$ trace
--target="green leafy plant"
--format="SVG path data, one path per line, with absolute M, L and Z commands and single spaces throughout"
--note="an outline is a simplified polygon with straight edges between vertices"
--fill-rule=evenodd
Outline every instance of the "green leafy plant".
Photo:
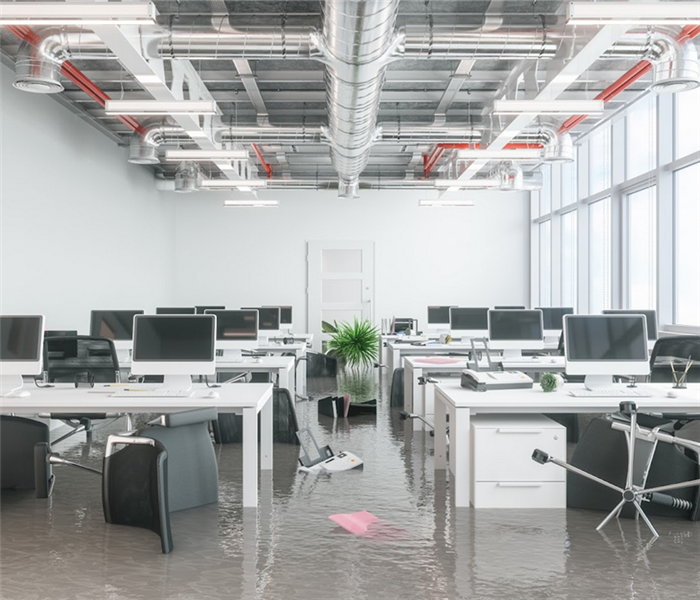
M 377 398 L 377 389 L 376 372 L 370 367 L 339 370 L 337 377 L 338 395 L 350 394 L 351 402 L 362 402 Z
M 558 387 L 558 380 L 555 374 L 549 373 L 543 373 L 540 379 L 540 386 L 544 392 L 551 392 L 555 391 Z
M 371 366 L 378 358 L 379 341 L 378 328 L 367 320 L 359 321 L 355 318 L 352 324 L 345 322 L 331 324 L 322 323 L 323 331 L 331 334 L 331 339 L 328 343 L 328 353 L 336 357 L 350 367 Z

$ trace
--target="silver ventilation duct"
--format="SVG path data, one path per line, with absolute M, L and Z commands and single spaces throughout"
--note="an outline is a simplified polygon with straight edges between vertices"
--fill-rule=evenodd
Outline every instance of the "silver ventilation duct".
M 71 33 L 49 29 L 39 33 L 37 44 L 31 44 L 26 41 L 21 43 L 16 58 L 14 87 L 23 91 L 35 93 L 58 93 L 63 91 L 64 87 L 61 81 L 61 70 L 63 62 L 72 59 L 103 59 L 112 57 L 103 42 L 96 34 L 87 32 Z
M 178 165 L 175 176 L 175 185 L 174 192 L 187 193 L 200 190 L 202 178 L 199 167 L 196 163 L 190 162 L 183 162 Z
M 509 191 L 516 190 L 523 190 L 524 182 L 522 167 L 517 162 L 510 160 L 506 160 L 498 163 L 491 172 L 489 179 L 493 179 L 497 181 L 500 189 Z
M 166 143 L 178 141 L 189 141 L 190 138 L 182 127 L 161 120 L 155 122 L 147 123 L 143 126 L 145 130 L 143 134 L 136 132 L 132 133 L 130 140 L 130 150 L 128 162 L 135 164 L 157 164 L 160 162 L 159 157 L 159 147 Z
M 658 93 L 673 93 L 686 91 L 694 89 L 700 85 L 700 74 L 697 51 L 694 44 L 690 41 L 681 45 L 669 36 L 657 35 L 653 42 L 646 58 L 653 64 L 653 71 L 652 90 Z

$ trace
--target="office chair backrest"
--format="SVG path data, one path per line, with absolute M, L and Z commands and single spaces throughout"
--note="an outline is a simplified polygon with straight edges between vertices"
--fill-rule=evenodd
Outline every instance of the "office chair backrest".
M 678 376 L 679 369 L 683 371 L 689 358 L 694 363 L 689 370 L 685 381 L 694 382 L 700 381 L 700 336 L 688 335 L 661 338 L 657 340 L 654 346 L 650 360 L 651 382 L 674 382 L 673 373 L 669 363 L 673 361 Z
M 49 427 L 43 422 L 18 416 L 1 415 L 0 420 L 0 489 L 35 489 L 34 451 L 35 443 L 49 443 Z
M 295 445 L 299 445 L 299 441 L 296 433 L 299 429 L 294 400 L 289 390 L 285 388 L 274 388 L 273 393 L 273 441 L 277 443 L 283 443 Z
M 65 336 L 44 338 L 44 371 L 47 375 L 49 383 L 71 383 L 85 377 L 88 373 L 96 383 L 109 383 L 118 382 L 119 372 L 119 363 L 113 341 L 107 338 L 88 336 Z

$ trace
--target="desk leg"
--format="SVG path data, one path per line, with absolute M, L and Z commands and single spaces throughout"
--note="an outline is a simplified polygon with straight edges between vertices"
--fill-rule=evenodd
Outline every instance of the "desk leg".
M 412 389 L 412 397 L 413 403 L 411 412 L 423 416 L 424 412 L 424 390 L 426 386 L 422 386 L 418 384 L 418 378 L 423 376 L 423 369 L 415 369 L 410 382 Z M 414 431 L 420 431 L 424 429 L 423 422 L 419 419 L 413 419 L 413 427 Z M 406 376 L 409 372 L 407 368 L 405 374 Z
M 434 458 L 434 466 L 435 470 L 446 470 L 446 464 L 446 406 L 444 401 L 439 394 L 436 394 L 435 405 L 435 425 Z
M 292 377 L 290 377 L 290 371 L 286 368 L 278 369 L 278 382 L 279 388 L 288 390 L 292 396 L 292 399 L 295 399 L 295 391 L 294 387 L 292 383 Z
M 307 363 L 305 360 L 301 360 L 297 369 L 294 375 L 296 379 L 295 384 L 295 388 L 301 396 L 306 396 L 307 390 L 306 391 L 307 383 Z M 306 350 L 305 348 L 298 351 L 298 358 L 302 358 L 306 356 Z
M 414 389 L 413 380 L 416 379 L 414 372 L 411 368 L 407 367 L 404 373 L 404 409 L 410 413 L 414 412 L 413 407 Z
M 453 482 L 454 500 L 456 507 L 470 507 L 470 486 L 471 482 L 470 463 L 470 412 L 469 408 L 459 409 L 451 407 L 450 412 L 450 447 L 449 458 L 451 477 Z
M 426 385 L 422 386 L 423 407 L 422 414 L 423 418 L 430 422 L 432 420 L 434 423 L 435 403 L 434 397 L 435 395 L 435 385 L 427 382 Z M 429 427 L 423 423 L 425 431 L 429 431 Z
M 255 408 L 243 408 L 243 507 L 257 507 L 257 500 L 258 492 L 257 488 L 258 480 L 258 439 L 257 412 Z M 264 416 L 262 419 L 264 423 Z
M 273 399 L 271 397 L 262 408 L 260 412 L 260 466 L 261 470 L 272 470 L 273 464 Z

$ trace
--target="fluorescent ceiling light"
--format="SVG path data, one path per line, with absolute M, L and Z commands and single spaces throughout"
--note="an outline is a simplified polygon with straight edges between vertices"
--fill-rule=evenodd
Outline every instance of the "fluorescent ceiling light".
M 498 182 L 491 179 L 467 179 L 463 180 L 457 179 L 436 179 L 434 182 L 435 187 L 439 188 L 462 189 L 473 189 L 494 188 L 499 186 Z
M 145 84 L 163 84 L 162 79 L 158 75 L 152 74 L 136 74 L 135 77 L 140 83 Z
M 208 189 L 222 189 L 263 188 L 267 186 L 267 180 L 261 179 L 238 180 L 218 179 L 203 180 L 201 187 Z
M 105 111 L 107 115 L 213 115 L 217 114 L 217 107 L 215 101 L 168 101 L 146 100 L 106 100 Z
M 602 115 L 604 111 L 604 102 L 601 100 L 558 100 L 548 101 L 526 100 L 496 100 L 494 103 L 494 114 L 499 115 L 517 115 L 521 114 L 544 115 Z
M 25 25 L 29 26 L 42 25 L 155 25 L 158 13 L 154 4 L 150 2 L 131 3 L 123 2 L 118 3 L 72 2 L 0 2 L 0 25 L 4 26 L 13 25 Z
M 279 201 L 275 200 L 265 200 L 253 199 L 251 200 L 228 200 L 224 201 L 224 207 L 239 208 L 279 208 Z
M 464 149 L 457 151 L 457 159 L 463 159 L 476 160 L 480 159 L 491 160 L 527 160 L 540 159 L 542 150 L 535 148 L 533 149 L 508 149 L 496 150 Z
M 614 2 L 608 1 L 602 2 L 570 2 L 567 9 L 567 23 L 577 25 L 627 24 L 632 25 L 677 25 L 700 24 L 700 3 L 696 0 L 692 2 Z
M 245 150 L 166 150 L 165 157 L 165 161 L 204 161 L 227 160 L 243 160 L 248 159 L 248 152 Z
M 475 205 L 473 201 L 457 199 L 437 199 L 435 200 L 419 200 L 419 207 L 471 207 Z

